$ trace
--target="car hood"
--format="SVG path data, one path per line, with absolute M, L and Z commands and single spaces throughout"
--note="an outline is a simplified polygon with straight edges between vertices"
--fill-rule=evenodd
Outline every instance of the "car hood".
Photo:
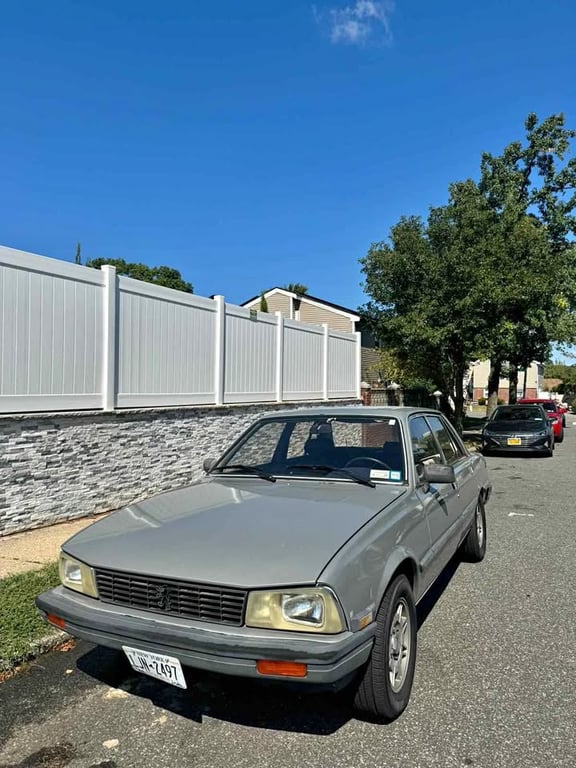
M 273 484 L 261 479 L 230 478 L 203 478 L 196 484 L 135 503 L 90 526 L 68 540 L 63 548 L 65 552 L 94 567 L 178 579 L 231 586 L 256 587 L 313 583 L 331 558 L 364 524 L 406 491 L 406 486 L 379 485 L 371 488 L 348 482 L 296 481 L 279 481 Z
M 548 421 L 536 422 L 528 420 L 519 420 L 515 421 L 490 422 L 485 425 L 484 431 L 490 433 L 501 434 L 532 433 L 540 432 L 547 430 L 549 426 Z

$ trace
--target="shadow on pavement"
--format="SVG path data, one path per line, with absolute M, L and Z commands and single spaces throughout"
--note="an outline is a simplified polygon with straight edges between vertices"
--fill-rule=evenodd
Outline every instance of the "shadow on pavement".
M 188 689 L 183 690 L 133 672 L 123 654 L 110 649 L 96 647 L 78 659 L 77 666 L 81 671 L 105 684 L 148 700 L 156 706 L 201 724 L 205 716 L 250 727 L 318 735 L 332 735 L 355 716 L 352 707 L 352 686 L 336 691 L 271 681 L 223 676 L 190 669 L 185 670 Z M 460 565 L 460 559 L 455 557 L 444 570 L 437 581 L 418 606 L 418 629 L 422 626 L 445 590 Z
M 97 647 L 77 660 L 77 665 L 80 670 L 106 684 L 150 701 L 156 706 L 201 724 L 205 716 L 250 727 L 320 735 L 332 735 L 353 717 L 349 691 L 333 692 L 322 690 L 298 690 L 295 685 L 210 674 L 188 668 L 185 672 L 188 689 L 183 690 L 133 672 L 122 654 L 113 650 Z
M 458 553 L 452 559 L 444 569 L 434 584 L 422 599 L 418 605 L 417 613 L 418 631 L 422 627 L 434 607 L 446 589 L 462 562 L 461 557 Z

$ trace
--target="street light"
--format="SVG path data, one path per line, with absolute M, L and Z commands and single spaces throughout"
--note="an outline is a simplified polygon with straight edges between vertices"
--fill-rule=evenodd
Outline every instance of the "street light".
M 439 411 L 440 407 L 440 399 L 442 395 L 442 391 L 437 390 L 432 393 L 435 398 L 436 402 L 436 407 Z

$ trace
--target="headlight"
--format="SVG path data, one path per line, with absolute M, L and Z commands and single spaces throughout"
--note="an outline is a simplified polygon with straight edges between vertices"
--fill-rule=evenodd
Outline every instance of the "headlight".
M 325 587 L 290 589 L 278 591 L 257 591 L 249 593 L 246 612 L 246 625 L 250 627 L 334 634 L 344 631 L 344 624 L 339 606 L 333 593 Z
M 93 569 L 69 556 L 62 552 L 60 555 L 59 566 L 59 575 L 63 586 L 87 595 L 98 598 L 98 594 Z

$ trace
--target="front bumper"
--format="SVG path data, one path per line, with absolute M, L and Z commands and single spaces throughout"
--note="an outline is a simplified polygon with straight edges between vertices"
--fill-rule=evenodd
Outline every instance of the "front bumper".
M 547 437 L 528 438 L 522 437 L 522 443 L 519 445 L 507 445 L 507 436 L 501 437 L 483 435 L 481 443 L 483 451 L 506 452 L 548 452 L 551 437 Z
M 225 626 L 192 621 L 108 604 L 61 587 L 40 594 L 35 603 L 46 620 L 46 614 L 52 614 L 64 620 L 67 633 L 100 645 L 121 650 L 124 645 L 178 658 L 184 666 L 225 674 L 261 678 L 255 666 L 258 660 L 296 661 L 307 664 L 307 676 L 303 678 L 277 678 L 285 680 L 316 684 L 330 684 L 342 679 L 364 664 L 370 656 L 376 626 L 372 624 L 361 631 L 322 636 L 298 633 Z

